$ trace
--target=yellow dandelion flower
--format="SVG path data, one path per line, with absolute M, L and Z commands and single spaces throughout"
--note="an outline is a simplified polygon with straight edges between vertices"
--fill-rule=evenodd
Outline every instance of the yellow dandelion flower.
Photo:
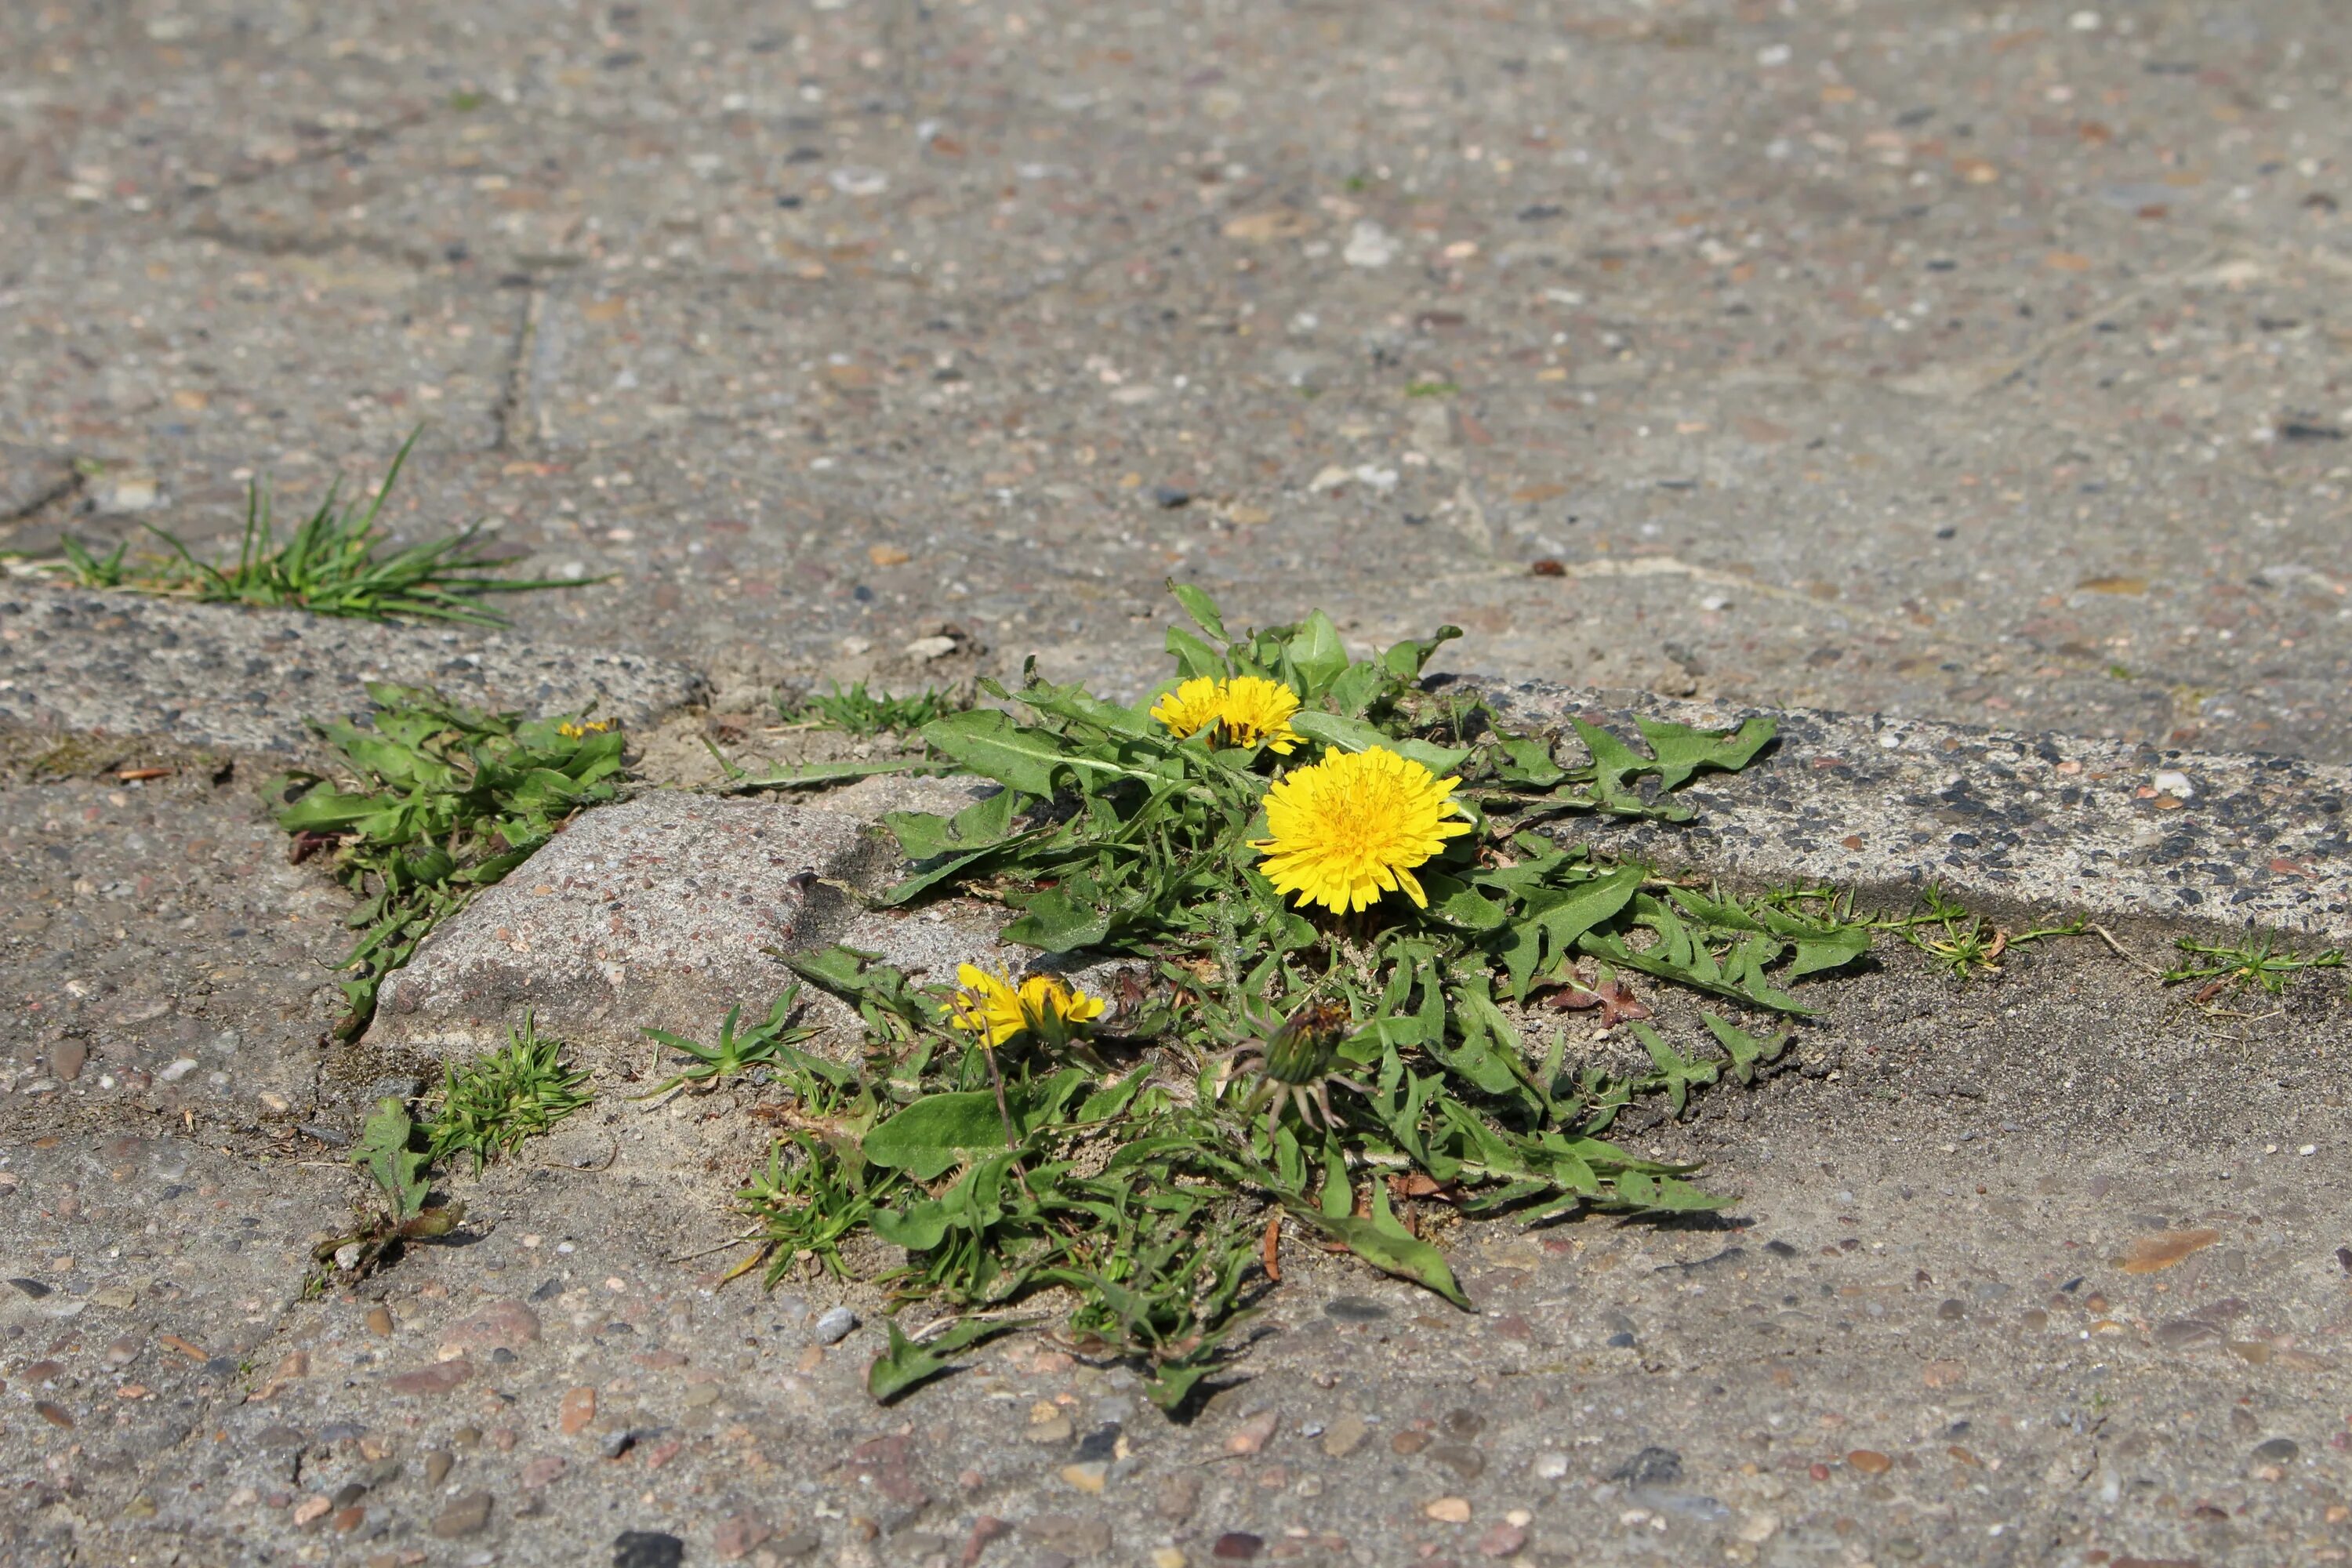
M 565 739 L 581 739 L 589 734 L 606 732 L 614 727 L 612 720 L 597 720 L 589 721 L 566 721 L 559 724 L 557 733 Z
M 1320 763 L 1292 772 L 1271 785 L 1265 803 L 1271 837 L 1252 845 L 1265 856 L 1261 868 L 1278 891 L 1341 914 L 1370 907 L 1383 893 L 1402 889 L 1417 906 L 1426 907 L 1426 895 L 1412 870 L 1441 851 L 1448 838 L 1472 830 L 1451 795 L 1459 780 L 1435 777 L 1427 767 L 1382 747 L 1358 752 L 1328 754 Z
M 967 963 L 959 966 L 958 983 L 961 989 L 950 1007 L 952 1026 L 982 1036 L 982 1044 L 995 1048 L 1024 1032 L 1054 1042 L 1067 1037 L 1105 1011 L 1105 1003 L 1050 975 L 1031 975 L 1015 985 L 1008 979 Z
M 1259 677 L 1244 676 L 1221 683 L 1217 718 L 1229 742 L 1237 745 L 1264 745 L 1278 754 L 1288 754 L 1302 740 L 1288 722 L 1301 706 L 1297 693 L 1286 684 Z
M 1220 711 L 1220 693 L 1223 682 L 1208 678 L 1197 678 L 1182 681 L 1174 690 L 1162 696 L 1150 710 L 1150 717 L 1163 725 L 1180 739 L 1188 738 L 1219 721 Z
M 1298 696 L 1286 684 L 1259 677 L 1246 676 L 1227 679 L 1197 678 L 1184 681 L 1153 706 L 1150 715 L 1181 739 L 1211 730 L 1211 739 L 1233 746 L 1264 745 L 1279 754 L 1288 754 L 1303 739 L 1290 727 L 1289 720 L 1299 709 Z

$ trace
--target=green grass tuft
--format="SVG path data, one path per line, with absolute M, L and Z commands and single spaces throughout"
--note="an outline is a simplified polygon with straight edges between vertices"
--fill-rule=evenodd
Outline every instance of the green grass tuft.
M 970 705 L 951 693 L 933 688 L 904 697 L 869 689 L 861 679 L 845 692 L 835 681 L 826 694 L 812 694 L 797 708 L 779 704 L 780 714 L 788 721 L 835 730 L 861 739 L 908 733 Z
M 511 1152 L 528 1138 L 545 1134 L 563 1119 L 592 1103 L 587 1074 L 565 1062 L 561 1041 L 540 1036 L 529 1013 L 520 1029 L 509 1029 L 508 1046 L 462 1068 L 445 1066 L 444 1079 L 425 1124 L 426 1156 L 436 1163 L 461 1154 L 471 1155 L 477 1174 L 489 1163 Z
M 278 823 L 294 837 L 294 859 L 329 851 L 336 877 L 364 899 L 346 922 L 363 933 L 341 966 L 355 973 L 342 984 L 351 1007 L 340 1032 L 355 1038 L 373 1016 L 377 991 L 385 975 L 405 963 L 425 934 L 535 852 L 576 810 L 616 798 L 623 770 L 623 734 L 606 721 L 571 717 L 534 720 L 472 709 L 427 689 L 377 683 L 367 689 L 378 706 L 371 730 L 342 722 L 312 726 L 345 762 L 341 782 L 308 773 L 291 777 Z
M 496 626 L 503 619 L 482 603 L 488 595 L 582 586 L 605 579 L 529 579 L 503 576 L 512 562 L 482 547 L 479 524 L 442 539 L 395 547 L 380 520 L 383 507 L 418 437 L 413 435 L 402 446 L 380 487 L 366 503 L 342 504 L 339 478 L 316 510 L 282 543 L 275 533 L 269 496 L 257 479 L 249 489 L 246 525 L 234 561 L 216 565 L 198 559 L 180 537 L 149 523 L 145 528 L 164 545 L 165 554 L 133 562 L 127 542 L 100 557 L 71 538 L 61 542 L 67 574 L 84 588 L 125 590 L 212 602 L 305 609 L 316 614 L 382 620 L 401 617 Z

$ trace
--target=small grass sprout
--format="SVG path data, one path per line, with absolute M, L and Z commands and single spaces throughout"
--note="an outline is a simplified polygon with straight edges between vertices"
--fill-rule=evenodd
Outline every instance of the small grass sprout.
M 445 1065 L 443 1082 L 425 1128 L 427 1158 L 440 1162 L 460 1154 L 471 1155 L 477 1175 L 487 1164 L 512 1152 L 528 1138 L 546 1134 L 561 1121 L 593 1102 L 587 1074 L 565 1061 L 561 1041 L 537 1033 L 534 1016 L 528 1013 L 520 1029 L 509 1029 L 507 1047 L 466 1066 Z
M 779 712 L 789 722 L 832 730 L 860 739 L 908 733 L 968 706 L 951 692 L 930 687 L 910 695 L 894 695 L 882 691 L 870 691 L 861 679 L 844 691 L 835 681 L 825 694 L 811 693 L 798 707 L 779 704 Z
M 478 523 L 445 537 L 395 547 L 380 514 L 418 437 L 413 433 L 395 456 L 381 485 L 364 504 L 341 501 L 340 476 L 314 511 L 281 542 L 275 532 L 269 493 L 257 479 L 248 489 L 246 521 L 235 559 L 217 565 L 199 559 L 177 535 L 151 524 L 143 525 L 164 547 L 165 554 L 142 563 L 129 561 L 127 542 L 101 558 L 70 539 L 63 542 L 66 574 L 84 588 L 120 589 L 212 602 L 304 609 L 316 614 L 382 620 L 397 617 L 497 626 L 504 619 L 482 604 L 487 595 L 584 586 L 602 578 L 516 578 L 504 575 L 512 561 L 482 546 Z
M 2347 960 L 2343 950 L 2333 949 L 2308 955 L 2275 944 L 2268 935 L 2254 935 L 2236 943 L 2211 944 L 2183 938 L 2175 942 L 2185 962 L 2164 972 L 2162 978 L 2167 984 L 2201 983 L 2194 1000 L 2206 1003 L 2228 993 L 2254 985 L 2272 996 L 2281 995 L 2294 974 L 2306 970 L 2343 968 Z
M 730 1007 L 721 1024 L 718 1045 L 707 1047 L 669 1031 L 645 1029 L 648 1037 L 686 1056 L 689 1064 L 655 1088 L 631 1099 L 650 1100 L 681 1087 L 702 1093 L 763 1067 L 781 1076 L 809 1068 L 816 1059 L 793 1047 L 822 1032 L 814 1026 L 793 1026 L 791 1021 L 798 1007 L 799 984 L 795 983 L 779 995 L 763 1019 L 740 1033 L 740 1005 Z

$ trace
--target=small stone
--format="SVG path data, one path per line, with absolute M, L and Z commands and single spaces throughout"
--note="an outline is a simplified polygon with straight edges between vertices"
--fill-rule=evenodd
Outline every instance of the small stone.
M 1957 1322 L 1965 1318 L 1966 1305 L 1960 1299 L 1953 1298 L 1943 1300 L 1937 1309 L 1937 1316 L 1941 1321 Z
M 442 1336 L 439 1349 L 444 1355 L 499 1350 L 513 1351 L 541 1337 L 541 1321 L 530 1308 L 516 1300 L 496 1300 L 481 1308 L 450 1326 Z
M 720 1562 L 733 1562 L 740 1559 L 769 1539 L 771 1530 L 759 1516 L 747 1510 L 731 1515 L 721 1522 L 713 1532 L 712 1549 L 714 1554 Z
M 1848 1452 L 1846 1462 L 1851 1468 L 1865 1475 L 1877 1476 L 1885 1473 L 1893 1467 L 1891 1458 L 1884 1453 L 1866 1449 L 1858 1449 Z
M 1943 1359 L 1929 1362 L 1923 1370 L 1923 1381 L 1927 1388 L 1943 1388 L 1958 1385 L 1965 1380 L 1966 1373 L 1964 1363 L 1955 1360 Z
M 64 1081 L 72 1081 L 78 1079 L 88 1060 L 88 1047 L 85 1042 L 78 1038 L 68 1037 L 57 1043 L 51 1052 L 51 1069 L 55 1077 Z
M 1450 1496 L 1438 1499 L 1424 1506 L 1423 1513 L 1435 1521 L 1457 1524 L 1466 1523 L 1471 1516 L 1471 1506 L 1467 1500 L 1457 1496 Z
M 1108 1466 L 1104 1462 L 1093 1461 L 1065 1466 L 1058 1471 L 1062 1480 L 1076 1489 L 1092 1495 L 1098 1495 L 1104 1490 Z
M 1154 503 L 1163 509 L 1173 510 L 1187 506 L 1192 499 L 1191 491 L 1178 487 L 1162 484 L 1152 487 L 1150 495 Z
M 394 1394 L 424 1396 L 449 1393 L 471 1377 L 473 1369 L 469 1359 L 460 1356 L 393 1377 L 387 1381 L 386 1387 Z
M 1265 1545 L 1263 1540 L 1257 1535 L 1243 1531 L 1230 1531 L 1220 1535 L 1212 1546 L 1212 1557 L 1222 1562 L 1248 1562 L 1257 1557 Z
M 1677 1451 L 1651 1445 L 1641 1449 L 1610 1476 L 1609 1479 L 1629 1487 L 1671 1486 L 1680 1481 L 1683 1475 L 1682 1458 Z
M 1354 225 L 1350 237 L 1342 252 L 1342 259 L 1351 267 L 1372 268 L 1386 267 L 1394 258 L 1397 247 L 1393 237 L 1376 222 L 1360 221 Z
M 1369 1434 L 1369 1425 L 1360 1416 L 1351 1413 L 1334 1421 L 1322 1435 L 1321 1448 L 1328 1458 L 1343 1458 L 1353 1453 L 1361 1444 Z
M 614 1542 L 613 1568 L 679 1568 L 684 1557 L 684 1542 L 677 1536 L 659 1531 L 627 1531 L 617 1536 Z
M 823 1314 L 812 1328 L 812 1337 L 819 1344 L 827 1346 L 839 1342 L 858 1326 L 858 1319 L 851 1310 L 845 1307 L 836 1307 Z
M 1181 1550 L 1172 1546 L 1163 1546 L 1153 1550 L 1150 1561 L 1153 1568 L 1186 1568 L 1186 1559 Z
M 2298 1444 L 2291 1438 L 2276 1437 L 2266 1441 L 2253 1448 L 2253 1457 L 2266 1463 L 2282 1464 L 2297 1458 L 2300 1451 Z
M 1108 1552 L 1112 1542 L 1109 1525 L 1102 1521 L 1054 1513 L 1034 1514 L 1019 1526 L 1023 1535 L 1043 1546 L 1080 1559 L 1097 1557 Z
M 136 1303 L 136 1292 L 128 1286 L 118 1283 L 100 1287 L 90 1293 L 89 1300 L 93 1304 L 115 1310 L 130 1310 Z
M 520 1481 L 525 1488 L 534 1489 L 543 1489 L 558 1479 L 567 1467 L 567 1462 L 562 1456 L 542 1456 L 530 1461 L 520 1473 Z
M 1434 1444 L 1426 1451 L 1428 1458 L 1449 1468 L 1464 1482 L 1475 1480 L 1483 1473 L 1486 1462 L 1484 1454 L 1476 1448 L 1466 1444 L 1452 1443 Z
M 2152 1335 L 2154 1343 L 2160 1348 L 2169 1350 L 2187 1349 L 2218 1339 L 2221 1331 L 2214 1324 L 2200 1318 L 2169 1319 L 2157 1325 Z
M 1478 1542 L 1478 1550 L 1484 1555 L 1495 1558 L 1507 1558 L 1517 1555 L 1525 1547 L 1528 1538 L 1528 1530 L 1523 1525 L 1505 1521 L 1491 1527 L 1483 1533 Z
M 2210 1227 L 2186 1230 L 2156 1232 L 2137 1237 L 2127 1250 L 2120 1265 L 2125 1273 L 2149 1274 L 2174 1267 L 2196 1252 L 2220 1242 L 2222 1233 Z
M 1758 1512 L 1746 1515 L 1738 1527 L 1736 1532 L 1738 1539 L 1752 1545 L 1759 1545 L 1772 1537 L 1780 1530 L 1780 1520 L 1776 1514 L 1769 1512 Z
M 1043 1421 L 1034 1422 L 1023 1432 L 1025 1441 L 1041 1446 L 1050 1446 L 1068 1441 L 1074 1434 L 1074 1425 L 1066 1415 L 1056 1415 Z
M 107 1348 L 103 1355 L 104 1363 L 110 1368 L 118 1369 L 127 1366 L 136 1360 L 143 1346 L 143 1342 L 136 1336 L 125 1335 L 115 1340 Z
M 559 1428 L 564 1436 L 575 1436 L 583 1430 L 594 1420 L 597 1405 L 597 1394 L 594 1386 L 580 1385 L 571 1389 L 562 1395 L 559 1409 Z
M 298 1528 L 305 1526 L 323 1517 L 332 1510 L 333 1503 L 328 1496 L 315 1495 L 306 1499 L 293 1509 L 289 1516 L 290 1521 Z
M 454 1467 L 454 1457 L 445 1449 L 426 1450 L 423 1457 L 425 1476 L 428 1487 L 438 1488 L 446 1478 Z
M 811 1555 L 818 1550 L 822 1543 L 822 1537 L 814 1528 L 803 1527 L 778 1538 L 770 1549 L 782 1560 L 793 1560 Z
M 1196 1505 L 1201 1486 L 1200 1478 L 1191 1473 L 1177 1473 L 1163 1477 L 1157 1489 L 1153 1509 L 1158 1517 L 1171 1524 L 1181 1524 L 1189 1519 Z
M 431 1533 L 437 1538 L 447 1540 L 459 1539 L 480 1531 L 488 1523 L 493 1500 L 487 1491 L 475 1491 L 457 1498 L 433 1519 L 430 1527 Z
M 370 1331 L 381 1337 L 388 1337 L 394 1332 L 394 1321 L 391 1314 L 387 1309 L 380 1305 L 370 1310 L 365 1318 L 365 1324 Z
M 1260 1452 L 1277 1429 L 1280 1418 L 1275 1412 L 1264 1412 L 1251 1418 L 1228 1436 L 1223 1450 L 1229 1455 L 1252 1455 Z

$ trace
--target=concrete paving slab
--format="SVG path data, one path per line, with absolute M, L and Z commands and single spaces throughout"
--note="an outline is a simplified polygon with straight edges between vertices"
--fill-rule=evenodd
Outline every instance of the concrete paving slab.
M 658 717 L 700 694 L 699 678 L 662 659 L 540 644 L 510 634 L 424 629 L 235 606 L 191 604 L 142 595 L 19 586 L 0 598 L 0 720 L 21 727 L 157 739 L 189 747 L 289 755 L 315 745 L 304 721 L 362 717 L 372 707 L 364 689 L 371 680 L 435 687 L 478 705 L 541 713 L 586 709 L 634 724 Z

